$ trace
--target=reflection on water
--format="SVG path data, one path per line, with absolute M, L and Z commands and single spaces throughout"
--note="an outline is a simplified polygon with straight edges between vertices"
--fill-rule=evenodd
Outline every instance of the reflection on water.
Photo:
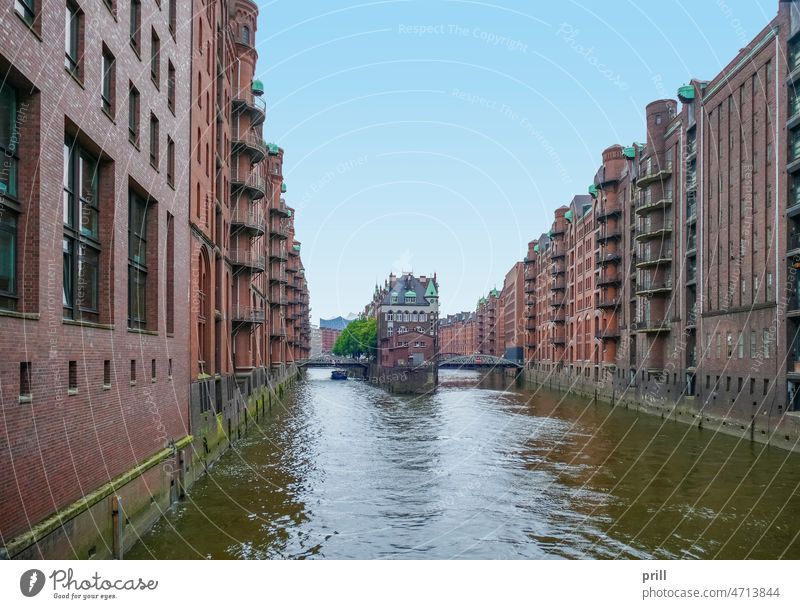
M 280 408 L 259 422 L 260 429 L 241 440 L 129 554 L 128 558 L 544 558 L 548 557 L 697 558 L 800 558 L 800 455 L 590 402 L 585 398 L 518 389 L 513 381 L 497 374 L 484 378 L 474 371 L 440 371 L 440 390 L 428 397 L 392 396 L 361 381 L 331 381 L 329 370 L 309 370 Z

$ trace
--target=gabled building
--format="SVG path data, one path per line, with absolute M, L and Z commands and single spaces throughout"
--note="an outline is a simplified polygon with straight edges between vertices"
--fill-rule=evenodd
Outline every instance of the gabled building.
M 420 365 L 434 361 L 438 351 L 437 340 L 439 305 L 439 295 L 436 277 L 416 276 L 410 273 L 404 273 L 398 278 L 392 273 L 382 289 L 377 289 L 372 303 L 367 309 L 377 317 L 378 335 L 378 363 L 381 368 Z

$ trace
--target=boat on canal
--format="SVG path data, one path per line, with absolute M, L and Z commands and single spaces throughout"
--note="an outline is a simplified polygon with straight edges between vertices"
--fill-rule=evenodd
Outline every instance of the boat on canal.
M 347 372 L 344 370 L 340 370 L 336 369 L 338 370 L 333 370 L 331 373 L 331 379 L 334 380 L 347 380 L 348 376 L 347 377 Z

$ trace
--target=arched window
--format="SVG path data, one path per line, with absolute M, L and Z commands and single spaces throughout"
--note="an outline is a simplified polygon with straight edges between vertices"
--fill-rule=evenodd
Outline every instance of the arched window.
M 243 24 L 242 28 L 242 32 L 241 36 L 242 38 L 242 42 L 245 44 L 250 45 L 250 30 L 249 26 Z
M 210 363 L 209 356 L 208 334 L 207 325 L 208 317 L 207 312 L 209 289 L 209 265 L 207 256 L 205 250 L 201 249 L 199 256 L 198 267 L 197 298 L 198 313 L 197 319 L 198 360 L 199 372 L 206 372 L 206 366 Z

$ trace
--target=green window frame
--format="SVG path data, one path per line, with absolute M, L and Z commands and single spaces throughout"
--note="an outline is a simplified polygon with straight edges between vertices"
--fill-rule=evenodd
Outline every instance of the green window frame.
M 75 76 L 79 76 L 80 63 L 79 50 L 80 12 L 76 5 L 71 2 L 67 2 L 65 6 L 65 31 L 64 35 L 65 55 L 65 68 Z
M 149 201 L 137 193 L 130 191 L 129 195 L 128 290 L 128 327 L 134 329 L 145 329 L 147 325 L 147 277 L 148 273 L 147 246 L 147 217 L 150 206 Z
M 62 244 L 63 260 L 63 287 L 62 292 L 63 316 L 67 319 L 99 322 L 100 244 L 99 159 L 83 148 L 78 141 L 67 138 L 64 144 L 63 240 Z
M 15 0 L 15 9 L 17 13 L 29 27 L 33 27 L 36 19 L 36 5 L 35 0 Z

